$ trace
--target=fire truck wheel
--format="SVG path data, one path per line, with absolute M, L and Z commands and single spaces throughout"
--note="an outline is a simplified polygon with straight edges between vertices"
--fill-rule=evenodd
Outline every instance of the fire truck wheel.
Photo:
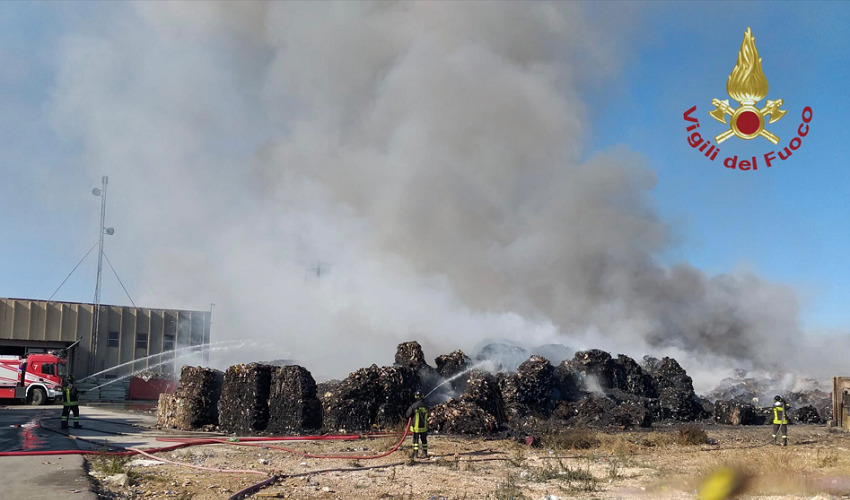
M 30 398 L 30 404 L 35 406 L 42 405 L 46 404 L 47 400 L 47 395 L 44 389 L 39 388 L 35 388 L 31 391 Z

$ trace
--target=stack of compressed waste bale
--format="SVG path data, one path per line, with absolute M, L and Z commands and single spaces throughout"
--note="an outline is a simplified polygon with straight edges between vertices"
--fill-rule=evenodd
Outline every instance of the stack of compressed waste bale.
M 455 376 L 464 372 L 472 365 L 472 360 L 459 349 L 449 354 L 439 356 L 435 358 L 436 370 L 444 379 L 450 379 Z M 460 376 L 448 383 L 452 389 L 456 392 L 463 392 L 465 389 L 466 381 L 465 377 Z
M 420 383 L 418 372 L 412 368 L 397 366 L 381 367 L 378 376 L 378 382 L 382 393 L 374 423 L 377 427 L 384 428 L 395 425 L 405 419 L 406 410 L 415 399 L 415 393 Z
M 331 394 L 326 396 L 323 403 L 325 409 L 324 422 L 324 427 L 331 431 L 338 432 L 368 431 L 372 429 L 372 425 L 375 421 L 380 403 L 383 399 L 383 390 L 379 382 L 380 368 L 374 364 L 367 368 L 362 368 L 350 374 Z
M 552 396 L 555 388 L 554 369 L 547 359 L 533 354 L 529 359 L 522 363 L 517 370 L 517 400 L 521 413 L 545 418 L 549 416 L 554 406 Z
M 274 368 L 271 373 L 269 397 L 268 401 L 269 413 L 269 420 L 265 430 L 269 433 L 279 434 L 300 432 L 304 430 L 313 430 L 322 427 L 322 406 L 317 394 L 317 386 L 310 372 L 301 366 L 294 365 Z
M 518 390 L 519 392 L 519 384 L 517 374 L 512 372 L 501 372 L 496 375 L 499 389 L 501 393 L 505 416 L 507 421 L 512 421 L 516 419 L 520 416 L 520 408 Z
M 269 419 L 269 399 L 273 366 L 256 363 L 234 365 L 228 368 L 224 375 L 219 406 L 219 426 L 225 432 L 243 435 L 254 434 L 266 429 Z
M 497 427 L 503 426 L 507 421 L 507 417 L 505 409 L 505 404 L 502 398 L 502 393 L 499 387 L 499 381 L 497 377 L 489 373 L 473 370 L 467 378 L 466 389 L 464 393 L 460 396 L 460 400 L 475 404 L 495 418 Z
M 583 379 L 585 383 L 584 391 L 592 392 L 598 388 L 604 391 L 616 388 L 624 390 L 627 386 L 627 375 L 624 368 L 606 352 L 598 349 L 592 349 L 592 350 L 576 352 L 574 357 L 572 363 L 576 370 L 583 375 Z
M 665 357 L 659 360 L 645 355 L 644 360 L 644 371 L 650 375 L 657 390 L 661 414 L 656 417 L 660 419 L 669 419 L 681 421 L 691 421 L 706 417 L 701 401 L 695 394 L 691 378 L 674 358 Z
M 223 374 L 217 370 L 196 366 L 184 366 L 181 371 L 180 381 L 176 391 L 173 395 L 165 394 L 160 395 L 157 417 L 157 426 L 162 427 L 190 430 L 208 427 L 213 427 L 218 424 L 218 404 L 221 392 Z
M 434 368 L 427 364 L 423 351 L 419 343 L 415 341 L 410 341 L 398 344 L 395 356 L 395 365 L 413 369 L 419 378 L 419 388 L 426 393 L 429 392 L 443 382 L 443 378 Z

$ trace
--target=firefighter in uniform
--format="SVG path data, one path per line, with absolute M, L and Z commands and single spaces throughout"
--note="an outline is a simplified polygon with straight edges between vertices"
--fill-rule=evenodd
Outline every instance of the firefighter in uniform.
M 777 436 L 780 431 L 782 440 L 782 446 L 787 446 L 787 426 L 788 422 L 787 417 L 787 411 L 790 407 L 781 396 L 778 395 L 774 397 L 773 416 L 773 444 L 777 444 Z
M 79 407 L 78 400 L 79 392 L 74 383 L 74 377 L 69 375 L 62 387 L 63 401 L 63 409 L 61 417 L 61 429 L 68 429 L 68 418 L 70 413 L 73 412 L 74 416 L 74 428 L 80 428 L 82 427 L 79 422 Z
M 413 436 L 413 450 L 410 458 L 416 458 L 417 452 L 420 451 L 419 443 L 421 440 L 421 451 L 419 455 L 422 459 L 428 457 L 427 432 L 427 423 L 429 414 L 428 409 L 423 400 L 421 391 L 417 390 L 414 396 L 415 400 L 410 406 L 406 413 L 406 418 L 411 419 L 410 431 Z

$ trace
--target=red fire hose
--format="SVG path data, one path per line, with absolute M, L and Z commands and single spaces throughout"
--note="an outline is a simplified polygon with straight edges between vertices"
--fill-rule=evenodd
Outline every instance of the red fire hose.
M 256 443 L 280 441 L 310 441 L 333 440 L 356 440 L 365 437 L 382 437 L 394 435 L 396 433 L 374 433 L 363 435 L 355 434 L 270 437 L 253 437 L 235 438 L 239 441 L 216 438 L 157 438 L 157 441 L 178 443 L 174 445 L 146 450 L 145 453 L 155 453 L 171 451 L 185 447 L 209 444 L 226 444 L 247 446 L 264 446 Z M 129 449 L 125 451 L 61 450 L 21 451 L 0 452 L 0 457 L 8 456 L 96 455 L 121 456 L 131 456 L 141 453 L 136 449 Z M 379 458 L 388 455 L 397 450 L 408 434 L 410 421 L 408 420 L 400 441 L 388 452 L 376 456 L 324 455 L 311 454 L 283 447 L 265 446 L 267 448 L 280 450 L 303 455 L 312 458 L 337 458 L 366 459 Z

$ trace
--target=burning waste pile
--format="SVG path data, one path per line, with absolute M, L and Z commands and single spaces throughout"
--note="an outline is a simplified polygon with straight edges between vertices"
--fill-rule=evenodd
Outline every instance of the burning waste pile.
M 623 354 L 615 358 L 601 350 L 580 351 L 555 365 L 543 356 L 533 354 L 518 365 L 515 371 L 488 372 L 482 369 L 486 364 L 483 355 L 496 348 L 487 345 L 474 360 L 459 350 L 436 358 L 436 368 L 429 366 L 417 341 L 398 344 L 394 366 L 371 366 L 354 371 L 342 381 L 334 380 L 317 384 L 308 370 L 298 365 L 278 366 L 255 363 L 232 366 L 224 373 L 201 367 L 184 367 L 176 394 L 160 396 L 158 426 L 182 429 L 215 428 L 231 434 L 297 434 L 303 432 L 361 432 L 395 427 L 406 421 L 405 414 L 417 390 L 421 390 L 430 409 L 430 428 L 441 433 L 482 435 L 497 434 L 522 436 L 568 427 L 648 427 L 657 422 L 689 422 L 703 420 L 735 425 L 755 425 L 768 423 L 770 408 L 755 405 L 765 390 L 758 382 L 729 380 L 710 395 L 714 402 L 695 395 L 692 380 L 674 358 L 644 357 L 641 363 Z M 794 408 L 790 416 L 800 422 L 819 423 L 829 403 L 828 394 L 818 392 L 789 392 L 786 398 Z
M 769 423 L 772 419 L 770 408 L 775 394 L 781 394 L 790 407 L 788 414 L 791 420 L 797 422 L 815 424 L 825 423 L 827 417 L 832 412 L 832 402 L 830 393 L 821 389 L 817 381 L 809 379 L 800 382 L 809 389 L 801 390 L 776 377 L 750 374 L 742 370 L 738 370 L 734 377 L 724 379 L 713 391 L 708 394 L 708 398 L 715 400 L 714 419 L 719 423 L 738 425 L 758 425 Z

